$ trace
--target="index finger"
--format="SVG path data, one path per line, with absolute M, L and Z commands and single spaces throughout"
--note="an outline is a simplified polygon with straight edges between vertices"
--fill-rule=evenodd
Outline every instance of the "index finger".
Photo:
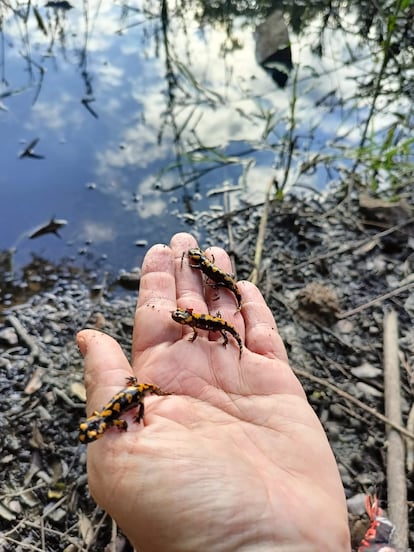
M 174 261 L 171 249 L 167 245 L 158 244 L 149 249 L 143 260 L 142 273 L 135 317 L 133 336 L 133 347 L 132 354 L 134 360 L 138 353 L 163 342 L 178 339 L 182 332 L 173 321 L 170 312 L 176 308 L 176 290 Z
M 195 247 L 197 243 L 194 237 L 187 233 L 178 233 L 172 237 L 170 247 L 163 245 L 155 245 L 149 250 L 144 258 L 133 334 L 133 360 L 141 352 L 162 343 L 175 341 L 181 338 L 183 334 L 192 331 L 188 328 L 184 328 L 172 320 L 171 313 L 177 306 L 186 308 L 190 307 L 202 311 L 205 304 L 202 281 L 199 274 L 194 271 L 183 270 L 182 264 L 183 257 L 191 247 Z

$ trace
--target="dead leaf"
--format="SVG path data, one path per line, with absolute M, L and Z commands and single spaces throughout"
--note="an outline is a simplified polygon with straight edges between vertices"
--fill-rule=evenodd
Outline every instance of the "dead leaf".
M 16 519 L 16 518 L 15 514 L 11 512 L 8 508 L 1 503 L 0 504 L 0 517 L 8 521 L 12 521 Z
M 80 382 L 74 381 L 76 382 L 71 383 L 70 390 L 71 390 L 71 394 L 82 401 L 82 402 L 86 402 L 86 392 L 84 384 Z
M 89 517 L 79 511 L 78 516 L 78 523 L 80 532 L 84 543 L 88 546 L 93 542 L 94 536 L 94 532 L 92 523 Z
M 59 489 L 49 489 L 47 495 L 49 499 L 57 499 L 55 500 L 62 498 L 63 494 L 63 490 Z
M 106 324 L 106 320 L 103 314 L 99 312 L 95 314 L 95 318 L 94 325 L 96 329 L 102 329 L 104 328 Z
M 42 377 L 44 373 L 44 368 L 40 367 L 37 367 L 28 383 L 27 384 L 24 390 L 25 394 L 32 394 L 41 388 L 42 384 Z
M 43 448 L 45 447 L 45 443 L 42 435 L 36 423 L 33 423 L 32 430 L 32 437 L 31 437 L 29 442 L 32 447 L 38 449 Z

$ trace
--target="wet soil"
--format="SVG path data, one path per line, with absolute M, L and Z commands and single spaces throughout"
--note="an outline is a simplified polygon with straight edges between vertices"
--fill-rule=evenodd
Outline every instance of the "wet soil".
M 385 507 L 387 503 L 387 441 L 384 421 L 375 413 L 384 414 L 383 359 L 383 327 L 385 314 L 393 309 L 398 315 L 403 426 L 406 426 L 411 408 L 414 383 L 414 277 L 414 225 L 411 219 L 414 195 L 413 191 L 405 194 L 408 207 L 397 215 L 364 208 L 357 199 L 323 202 L 293 198 L 271 205 L 265 235 L 259 285 L 275 316 L 292 364 L 305 388 L 310 402 L 323 423 L 336 456 L 350 508 L 350 520 L 355 548 L 367 526 L 362 500 L 365 493 L 376 492 Z M 98 327 L 118 339 L 127 353 L 130 347 L 135 299 L 134 291 L 120 297 L 104 288 L 100 293 L 91 294 L 91 286 L 69 272 L 57 280 L 51 290 L 38 293 L 25 302 L 5 309 L 0 324 L 1 455 L 0 490 L 0 550 L 84 551 L 93 550 L 131 550 L 129 545 L 110 520 L 95 504 L 88 493 L 84 445 L 78 445 L 78 425 L 84 414 L 83 367 L 74 339 L 75 333 L 85 326 Z M 222 245 L 233 254 L 238 279 L 250 277 L 252 269 L 262 208 L 248 208 L 210 221 L 208 245 Z M 410 526 L 414 528 L 414 497 L 412 445 L 407 439 L 407 486 Z M 414 548 L 414 532 L 411 528 L 409 545 Z

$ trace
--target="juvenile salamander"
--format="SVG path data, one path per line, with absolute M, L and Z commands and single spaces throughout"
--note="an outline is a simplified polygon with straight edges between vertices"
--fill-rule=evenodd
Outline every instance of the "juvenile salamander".
M 213 281 L 216 286 L 221 286 L 226 288 L 233 292 L 236 298 L 238 306 L 236 310 L 240 311 L 242 307 L 242 298 L 235 279 L 231 274 L 227 273 L 221 269 L 211 261 L 209 260 L 204 251 L 199 248 L 193 248 L 188 251 L 189 263 L 191 267 L 200 269 L 209 279 Z
M 190 341 L 194 341 L 198 335 L 196 329 L 220 332 L 224 339 L 223 345 L 226 346 L 228 342 L 228 338 L 226 332 L 230 333 L 234 337 L 238 344 L 239 348 L 239 357 L 241 357 L 243 348 L 243 344 L 240 336 L 233 325 L 223 319 L 219 316 L 213 316 L 209 314 L 204 314 L 194 313 L 192 309 L 187 309 L 177 308 L 176 310 L 171 312 L 173 320 L 183 325 L 189 325 L 193 330 L 193 335 Z
M 135 422 L 140 423 L 144 415 L 144 399 L 147 394 L 165 395 L 168 394 L 163 392 L 155 385 L 143 383 L 139 384 L 134 376 L 127 378 L 127 386 L 112 397 L 112 398 L 104 407 L 101 412 L 95 411 L 92 416 L 88 417 L 85 421 L 80 424 L 80 430 L 79 439 L 81 443 L 89 443 L 101 438 L 107 429 L 115 426 L 121 431 L 126 431 L 128 426 L 127 422 L 120 418 L 121 414 L 126 412 L 135 407 L 139 407 L 137 413 L 134 419 Z

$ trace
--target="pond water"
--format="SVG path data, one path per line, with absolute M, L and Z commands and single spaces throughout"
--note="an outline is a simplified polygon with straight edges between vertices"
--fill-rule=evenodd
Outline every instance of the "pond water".
M 146 249 L 154 243 L 168 241 L 172 233 L 181 230 L 193 231 L 203 244 L 202 215 L 206 212 L 222 212 L 247 202 L 260 202 L 272 180 L 283 190 L 324 189 L 332 183 L 344 181 L 356 167 L 355 149 L 368 135 L 369 144 L 363 155 L 379 150 L 382 138 L 395 129 L 388 147 L 395 147 L 395 136 L 406 144 L 412 117 L 412 97 L 399 94 L 378 99 L 372 113 L 372 85 L 381 63 L 381 49 L 375 36 L 361 39 L 360 12 L 354 9 L 339 10 L 341 25 L 326 24 L 326 12 L 316 10 L 299 32 L 295 32 L 291 13 L 281 13 L 288 27 L 293 66 L 285 88 L 280 88 L 256 61 L 254 29 L 263 19 L 262 11 L 231 18 L 231 25 L 199 19 L 203 2 L 158 2 L 133 1 L 128 4 L 88 0 L 73 2 L 49 2 L 45 5 L 0 0 L 1 17 L 0 52 L 0 250 L 14 249 L 14 266 L 19 269 L 35 255 L 51 260 L 70 258 L 75 265 L 96 267 L 113 272 L 140 264 Z M 53 233 L 29 239 L 34 230 L 54 217 L 68 222 L 59 231 L 60 239 Z M 379 182 L 389 179 L 382 166 L 375 171 Z M 404 162 L 413 157 L 411 147 L 404 149 Z M 392 160 L 402 162 L 398 150 Z M 296 17 L 304 8 L 297 3 Z

